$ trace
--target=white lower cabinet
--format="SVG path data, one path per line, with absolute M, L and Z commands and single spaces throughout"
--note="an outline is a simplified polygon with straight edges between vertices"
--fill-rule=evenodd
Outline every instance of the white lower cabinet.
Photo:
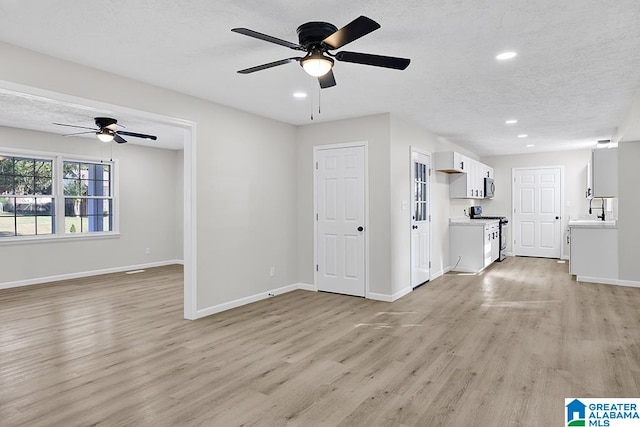
M 498 221 L 491 221 L 469 220 L 461 222 L 451 222 L 449 227 L 450 235 L 450 261 L 452 265 L 452 271 L 477 273 L 490 265 L 499 255 L 499 244 Z
M 581 282 L 586 282 L 610 284 L 616 284 L 618 280 L 618 228 L 601 228 L 570 226 L 570 273 L 577 276 L 576 279 Z

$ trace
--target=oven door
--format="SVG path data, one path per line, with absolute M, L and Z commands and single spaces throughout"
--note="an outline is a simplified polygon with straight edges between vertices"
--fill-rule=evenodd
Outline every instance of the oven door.
M 499 261 L 505 260 L 506 256 L 507 245 L 508 233 L 508 222 L 501 221 L 500 224 L 500 252 Z

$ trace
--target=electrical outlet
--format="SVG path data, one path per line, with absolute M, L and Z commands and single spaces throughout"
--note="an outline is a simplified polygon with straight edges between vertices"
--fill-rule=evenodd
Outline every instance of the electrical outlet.
M 146 248 L 145 253 L 148 255 L 152 254 L 151 253 L 151 248 Z
M 276 271 L 275 267 L 271 267 L 270 270 L 270 277 L 275 277 L 276 273 Z

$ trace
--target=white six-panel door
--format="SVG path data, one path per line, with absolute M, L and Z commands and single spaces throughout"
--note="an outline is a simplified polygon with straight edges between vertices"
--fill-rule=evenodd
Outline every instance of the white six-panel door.
M 354 146 L 343 148 L 317 149 L 316 153 L 315 188 L 317 213 L 316 244 L 316 285 L 318 290 L 365 297 L 365 146 Z
M 411 256 L 411 284 L 413 288 L 417 287 L 430 279 L 430 203 L 429 192 L 430 170 L 430 156 L 412 149 L 411 155 L 412 185 Z
M 514 181 L 513 194 L 514 211 L 513 216 L 513 234 L 514 242 L 513 249 L 514 255 L 556 258 L 561 258 L 561 211 L 562 177 L 561 168 L 547 168 L 513 169 L 513 176 Z

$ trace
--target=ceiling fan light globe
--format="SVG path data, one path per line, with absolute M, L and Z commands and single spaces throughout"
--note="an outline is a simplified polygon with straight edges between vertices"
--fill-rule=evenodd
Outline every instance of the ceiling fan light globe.
M 112 132 L 107 131 L 106 129 L 103 129 L 97 132 L 96 133 L 96 134 L 99 140 L 103 142 L 109 142 L 113 141 L 115 134 Z
M 313 56 L 313 55 L 305 58 L 300 61 L 301 65 L 305 71 L 310 75 L 314 77 L 319 77 L 324 75 L 328 73 L 332 68 L 333 64 L 333 60 L 329 58 L 322 56 Z

